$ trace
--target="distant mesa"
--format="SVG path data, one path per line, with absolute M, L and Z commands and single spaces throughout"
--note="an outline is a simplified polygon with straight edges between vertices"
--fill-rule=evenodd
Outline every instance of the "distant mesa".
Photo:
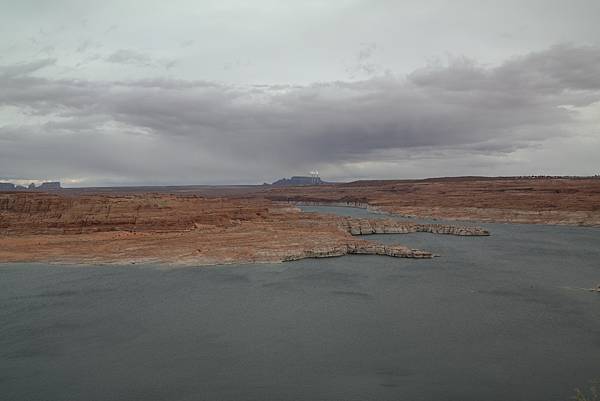
M 36 189 L 41 190 L 60 190 L 61 188 L 61 183 L 59 182 L 44 182 Z
M 36 187 L 34 183 L 30 183 L 27 188 L 21 185 L 16 185 L 12 183 L 4 183 L 0 182 L 0 191 L 28 191 L 32 190 L 49 191 L 61 190 L 62 188 L 60 182 L 44 182 L 37 187 Z
M 293 176 L 290 178 L 283 178 L 272 183 L 271 185 L 276 186 L 298 186 L 319 185 L 326 184 L 326 182 L 322 181 L 320 177 L 315 175 L 309 176 Z

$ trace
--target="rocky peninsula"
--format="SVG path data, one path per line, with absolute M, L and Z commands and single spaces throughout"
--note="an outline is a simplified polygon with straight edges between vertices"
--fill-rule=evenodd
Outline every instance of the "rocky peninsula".
M 490 234 L 481 228 L 431 224 L 418 224 L 390 219 L 361 219 L 302 212 L 296 207 L 262 198 L 235 198 L 217 197 L 209 198 L 197 195 L 148 193 L 121 195 L 50 193 L 15 193 L 0 193 L 0 262 L 115 263 L 165 263 L 177 265 L 205 265 L 231 263 L 262 263 L 357 254 L 381 255 L 406 258 L 432 258 L 429 251 L 412 249 L 401 245 L 386 245 L 364 239 L 358 236 L 373 234 L 422 232 L 465 236 Z
M 441 224 L 422 224 L 390 219 L 368 219 L 344 218 L 342 225 L 343 228 L 352 235 L 389 234 L 402 234 L 420 232 L 424 232 L 436 234 L 442 234 L 464 236 L 490 236 L 488 231 L 478 227 L 457 226 Z

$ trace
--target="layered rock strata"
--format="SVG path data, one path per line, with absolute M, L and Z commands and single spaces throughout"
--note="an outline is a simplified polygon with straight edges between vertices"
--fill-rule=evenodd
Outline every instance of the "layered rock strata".
M 0 234 L 76 234 L 109 231 L 135 231 L 174 232 L 194 229 L 198 227 L 231 227 L 246 221 L 260 222 L 269 218 L 277 218 L 291 208 L 275 206 L 267 200 L 234 200 L 223 198 L 213 198 L 209 199 L 193 195 L 141 194 L 122 196 L 89 195 L 75 196 L 67 196 L 45 193 L 0 193 Z
M 461 226 L 457 226 L 441 224 L 420 224 L 390 219 L 366 219 L 346 218 L 340 226 L 352 235 L 389 234 L 401 234 L 419 232 L 424 232 L 438 234 L 465 236 L 486 236 L 490 235 L 488 231 L 479 227 Z
M 282 260 L 287 261 L 297 260 L 307 258 L 322 258 L 342 256 L 350 254 L 359 255 L 380 255 L 401 258 L 410 258 L 425 259 L 433 257 L 432 253 L 426 251 L 415 249 L 411 249 L 407 247 L 399 245 L 386 245 L 368 241 L 352 243 L 343 246 L 325 247 L 318 247 L 302 251 L 288 255 Z
M 461 235 L 486 235 L 481 231 L 471 228 L 436 225 L 419 225 L 392 220 L 358 219 L 302 212 L 297 208 L 263 199 L 204 198 L 199 196 L 159 194 L 66 196 L 60 194 L 28 193 L 0 194 L 0 262 L 132 263 L 146 262 L 189 265 L 205 265 L 231 263 L 279 262 L 304 258 L 330 257 L 351 254 L 382 255 L 405 258 L 431 258 L 431 253 L 398 245 L 386 245 L 362 239 L 354 236 L 377 233 L 428 232 Z

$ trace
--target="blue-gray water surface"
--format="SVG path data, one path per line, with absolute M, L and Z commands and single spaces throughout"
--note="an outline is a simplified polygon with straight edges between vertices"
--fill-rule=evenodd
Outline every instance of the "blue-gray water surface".
M 569 400 L 575 387 L 585 388 L 590 379 L 600 378 L 600 294 L 581 290 L 600 284 L 600 229 L 523 225 L 484 224 L 493 232 L 491 237 L 457 237 L 423 233 L 370 236 L 366 238 L 430 250 L 442 257 L 426 260 L 399 259 L 377 256 L 351 256 L 277 264 L 188 268 L 169 268 L 162 266 L 64 266 L 37 264 L 0 264 L 0 399 L 13 401 L 136 400 L 371 400 L 538 401 Z M 308 207 L 304 210 L 377 217 L 361 209 Z

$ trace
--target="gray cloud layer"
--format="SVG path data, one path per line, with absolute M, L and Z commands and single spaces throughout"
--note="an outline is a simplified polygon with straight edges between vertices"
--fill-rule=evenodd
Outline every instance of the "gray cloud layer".
M 38 177 L 81 180 L 83 184 L 256 182 L 317 168 L 334 178 L 389 176 L 393 177 L 479 173 L 535 173 L 539 171 L 516 171 L 511 167 L 528 168 L 520 153 L 542 148 L 547 143 L 583 138 L 581 153 L 600 150 L 597 115 L 593 117 L 600 98 L 600 47 L 562 45 L 510 59 L 496 67 L 485 67 L 466 59 L 457 59 L 447 64 L 418 69 L 404 78 L 389 74 L 358 82 L 331 82 L 300 86 L 234 86 L 211 82 L 162 79 L 127 81 L 90 81 L 42 78 L 35 72 L 52 65 L 53 59 L 0 67 L 0 113 L 3 109 L 6 123 L 0 126 L 0 178 L 21 179 Z M 582 173 L 593 166 L 584 156 L 563 171 Z M 113 62 L 140 62 L 140 54 L 112 54 Z

